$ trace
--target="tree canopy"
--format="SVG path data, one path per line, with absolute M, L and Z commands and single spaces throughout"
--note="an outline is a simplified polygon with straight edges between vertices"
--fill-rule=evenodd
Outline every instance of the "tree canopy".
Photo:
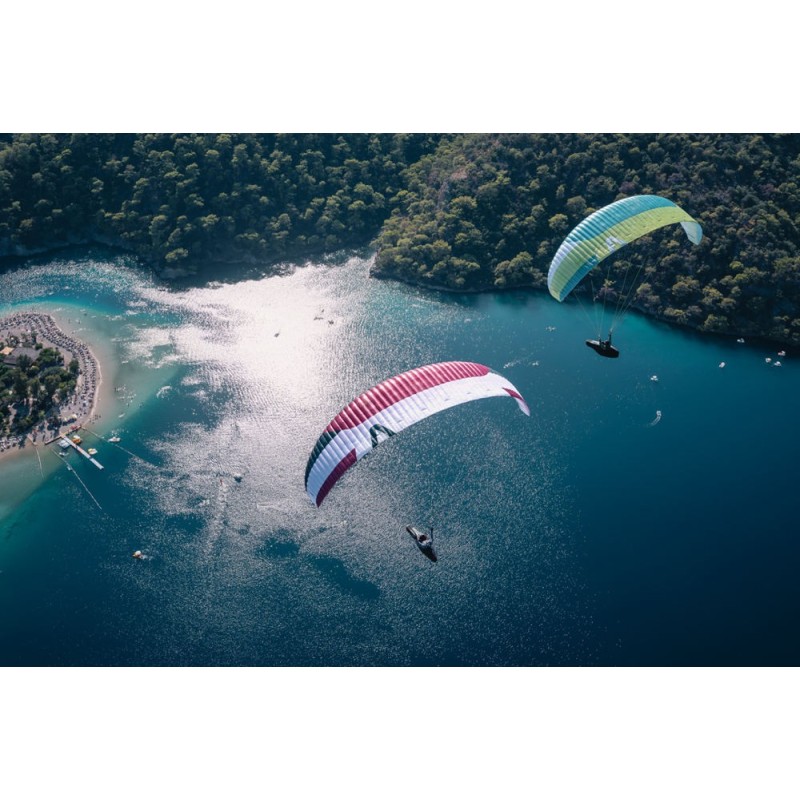
M 449 139 L 406 171 L 406 188 L 394 198 L 392 213 L 377 238 L 376 273 L 420 284 L 460 290 L 525 287 L 544 288 L 549 264 L 567 232 L 594 210 L 623 197 L 638 194 L 660 194 L 679 204 L 703 225 L 704 238 L 699 247 L 688 247 L 679 227 L 652 234 L 615 258 L 620 269 L 631 265 L 646 276 L 638 289 L 635 308 L 664 319 L 708 331 L 759 335 L 785 342 L 800 343 L 800 136 L 794 135 L 562 135 L 518 135 L 466 135 Z
M 377 252 L 373 274 L 434 287 L 466 291 L 545 287 L 547 267 L 565 234 L 591 211 L 628 195 L 654 193 L 675 201 L 702 224 L 705 236 L 699 247 L 686 247 L 678 231 L 661 231 L 641 240 L 614 259 L 643 271 L 634 306 L 657 317 L 708 331 L 756 335 L 800 344 L 800 136 L 743 134 L 473 134 L 451 135 L 407 134 L 23 134 L 0 136 L 0 255 L 26 255 L 73 243 L 103 243 L 125 248 L 169 278 L 193 271 L 200 262 L 212 262 L 222 278 L 228 262 L 247 261 L 269 264 L 349 247 L 373 246 Z
M 277 261 L 288 257 L 363 245 L 376 234 L 388 213 L 387 201 L 401 189 L 403 170 L 433 148 L 440 137 L 417 134 L 302 135 L 158 134 L 37 135 L 23 134 L 0 139 L 0 255 L 22 255 L 72 243 L 106 243 L 126 248 L 170 277 L 199 261 Z
M 47 414 L 74 391 L 77 379 L 77 370 L 67 370 L 63 368 L 63 356 L 56 348 L 40 348 L 35 359 L 22 354 L 13 366 L 0 362 L 0 435 L 25 432 L 45 419 Z

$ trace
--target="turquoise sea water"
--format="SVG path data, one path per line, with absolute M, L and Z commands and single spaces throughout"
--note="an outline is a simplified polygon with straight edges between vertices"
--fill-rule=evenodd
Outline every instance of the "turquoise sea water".
M 98 442 L 102 473 L 71 455 L 75 476 L 45 452 L 41 470 L 34 453 L 0 465 L 0 665 L 417 665 L 796 664 L 800 659 L 795 623 L 800 608 L 795 521 L 800 374 L 790 353 L 776 369 L 776 347 L 698 336 L 629 314 L 614 337 L 623 354 L 617 362 L 601 359 L 582 344 L 593 332 L 581 308 L 537 293 L 454 296 L 368 279 L 369 259 L 355 256 L 288 268 L 277 276 L 252 271 L 228 280 L 164 288 L 125 258 L 86 253 L 23 263 L 1 275 L 0 314 L 20 308 L 52 311 L 69 319 L 88 341 L 112 355 L 104 378 L 120 389 L 95 430 L 120 435 L 122 449 Z M 421 364 L 456 359 L 484 362 L 515 382 L 531 407 L 531 418 L 500 398 L 460 406 L 409 429 L 352 469 L 317 510 L 303 492 L 304 465 L 320 431 L 348 400 L 386 377 Z M 415 550 L 404 526 L 434 524 L 439 562 L 432 565 Z

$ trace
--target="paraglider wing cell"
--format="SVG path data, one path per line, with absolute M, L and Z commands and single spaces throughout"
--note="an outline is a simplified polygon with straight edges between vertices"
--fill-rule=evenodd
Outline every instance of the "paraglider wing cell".
M 496 396 L 512 396 L 526 415 L 530 413 L 526 403 L 513 384 L 485 366 L 469 362 L 445 362 L 416 368 L 389 379 L 368 390 L 348 404 L 330 423 L 319 438 L 308 461 L 305 476 L 306 491 L 318 507 L 341 476 L 353 465 L 381 442 L 419 421 L 446 409 L 469 401 Z

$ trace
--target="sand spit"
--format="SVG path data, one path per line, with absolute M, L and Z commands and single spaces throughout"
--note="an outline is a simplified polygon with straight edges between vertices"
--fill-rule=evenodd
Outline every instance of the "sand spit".
M 99 391 L 102 380 L 100 363 L 91 349 L 82 341 L 64 332 L 49 314 L 36 312 L 19 312 L 0 319 L 0 338 L 7 341 L 12 335 L 21 342 L 31 341 L 34 334 L 39 344 L 57 349 L 63 354 L 65 367 L 73 359 L 78 360 L 79 370 L 75 391 L 54 411 L 63 424 L 55 429 L 42 422 L 29 432 L 0 438 L 0 458 L 20 451 L 27 443 L 40 444 L 53 438 L 59 433 L 66 432 L 74 426 L 84 425 L 96 420 Z

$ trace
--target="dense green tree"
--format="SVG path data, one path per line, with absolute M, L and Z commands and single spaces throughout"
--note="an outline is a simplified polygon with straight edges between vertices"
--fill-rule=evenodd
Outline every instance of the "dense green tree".
M 73 392 L 76 384 L 76 372 L 72 373 L 62 368 L 63 357 L 59 351 L 52 348 L 41 348 L 35 360 L 27 356 L 20 357 L 17 365 L 11 366 L 0 362 L 0 432 L 7 432 L 10 424 L 16 432 L 24 432 L 44 419 L 48 410 Z
M 215 262 L 222 276 L 229 261 L 267 263 L 371 243 L 378 250 L 373 273 L 425 285 L 464 290 L 543 288 L 549 263 L 565 233 L 592 211 L 616 199 L 638 193 L 661 193 L 683 206 L 704 226 L 705 238 L 699 247 L 688 247 L 679 229 L 662 231 L 636 243 L 623 260 L 643 276 L 634 302 L 644 312 L 705 330 L 757 334 L 800 344 L 800 135 L 680 134 L 583 135 L 575 134 L 431 135 L 415 134 L 22 134 L 0 137 L 0 256 L 39 252 L 72 243 L 105 243 L 129 250 L 168 277 L 190 272 L 202 262 Z
M 566 135 L 489 134 L 447 137 L 434 152 L 406 170 L 406 187 L 393 198 L 391 214 L 377 238 L 376 274 L 418 283 L 476 290 L 494 288 L 543 287 L 550 261 L 567 231 L 597 208 L 636 193 L 659 193 L 684 206 L 704 226 L 705 238 L 699 247 L 688 247 L 680 229 L 657 231 L 611 262 L 612 272 L 624 265 L 643 276 L 635 297 L 636 308 L 674 322 L 720 332 L 768 335 L 786 342 L 800 343 L 800 194 L 796 177 L 800 163 L 800 135 Z M 481 267 L 467 271 L 449 267 L 447 244 L 456 255 L 474 254 Z M 435 241 L 439 255 L 435 258 L 429 244 Z
M 278 260 L 290 255 L 368 244 L 388 214 L 387 199 L 401 189 L 403 170 L 426 152 L 431 152 L 441 137 L 424 135 L 257 135 L 253 134 L 41 135 L 24 134 L 0 141 L 0 255 L 26 254 L 76 242 L 110 243 L 127 248 L 168 275 L 195 268 L 199 261 Z

